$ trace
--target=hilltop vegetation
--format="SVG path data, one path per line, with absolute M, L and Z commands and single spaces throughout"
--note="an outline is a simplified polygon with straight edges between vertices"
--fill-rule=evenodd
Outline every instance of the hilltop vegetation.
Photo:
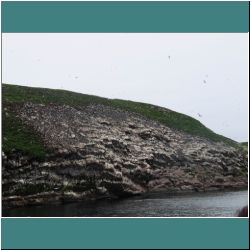
M 241 144 L 240 142 L 240 146 L 244 151 L 248 152 L 248 142 L 242 142 Z
M 149 104 L 116 99 L 109 99 L 91 95 L 81 94 L 63 90 L 27 87 L 7 84 L 2 84 L 2 95 L 3 111 L 2 115 L 3 121 L 3 150 L 7 153 L 11 151 L 16 150 L 23 152 L 38 158 L 45 158 L 46 150 L 41 140 L 34 130 L 28 127 L 18 120 L 12 107 L 19 104 L 28 103 L 50 104 L 65 105 L 73 107 L 85 106 L 91 104 L 101 104 L 116 107 L 142 115 L 147 118 L 161 123 L 167 126 L 193 135 L 198 136 L 217 142 L 223 142 L 232 146 L 238 147 L 238 143 L 230 139 L 215 133 L 206 127 L 200 122 L 193 118 L 183 114 L 164 108 Z

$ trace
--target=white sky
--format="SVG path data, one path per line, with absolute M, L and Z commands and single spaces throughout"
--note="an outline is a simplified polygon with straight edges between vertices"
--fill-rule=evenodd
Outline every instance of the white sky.
M 189 33 L 180 34 L 176 33 L 134 34 L 81 33 L 77 34 L 22 34 L 5 34 L 2 39 L 2 81 L 6 83 L 38 87 L 61 88 L 72 91 L 106 97 L 132 100 L 155 104 L 189 115 L 199 120 L 209 128 L 218 133 L 239 141 L 248 141 L 248 33 L 237 34 Z

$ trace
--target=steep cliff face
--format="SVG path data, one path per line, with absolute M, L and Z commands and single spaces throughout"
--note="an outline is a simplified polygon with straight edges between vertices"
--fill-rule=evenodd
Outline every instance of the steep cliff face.
M 28 102 L 9 105 L 6 111 L 11 110 L 24 125 L 36 132 L 44 144 L 47 150 L 45 158 L 39 161 L 29 155 L 13 150 L 7 153 L 3 152 L 2 180 L 3 200 L 3 207 L 31 204 L 39 204 L 51 202 L 90 199 L 124 197 L 152 191 L 178 192 L 187 191 L 201 191 L 247 187 L 247 174 L 248 170 L 247 156 L 243 151 L 222 142 L 217 142 L 174 129 L 136 113 L 102 104 L 90 104 L 83 106 L 73 107 L 68 105 L 46 104 Z

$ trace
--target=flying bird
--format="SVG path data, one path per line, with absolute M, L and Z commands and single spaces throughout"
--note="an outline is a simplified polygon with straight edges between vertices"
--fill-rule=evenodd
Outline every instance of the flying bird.
M 207 81 L 205 80 L 203 80 L 203 83 L 207 83 Z
M 170 61 L 171 56 L 169 54 L 168 58 Z
M 197 113 L 199 117 L 201 117 L 203 116 L 199 113 Z

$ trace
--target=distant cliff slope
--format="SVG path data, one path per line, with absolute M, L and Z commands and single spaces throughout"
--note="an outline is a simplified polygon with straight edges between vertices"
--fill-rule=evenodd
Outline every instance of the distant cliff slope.
M 196 120 L 185 115 L 163 108 L 147 104 L 128 101 L 107 99 L 99 97 L 79 94 L 67 91 L 25 87 L 2 84 L 3 109 L 2 114 L 3 125 L 2 181 L 3 207 L 18 206 L 30 204 L 43 204 L 51 202 L 123 197 L 154 191 L 177 192 L 246 188 L 248 167 L 247 153 L 236 142 L 214 133 Z

